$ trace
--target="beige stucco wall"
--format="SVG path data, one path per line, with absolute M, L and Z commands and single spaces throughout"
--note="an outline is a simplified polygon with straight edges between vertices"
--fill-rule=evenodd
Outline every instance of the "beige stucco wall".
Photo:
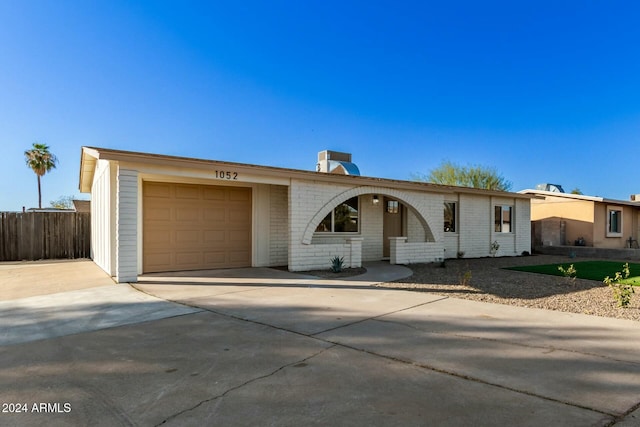
M 595 225 L 594 228 L 594 246 L 604 248 L 623 248 L 627 247 L 627 240 L 630 236 L 637 240 L 637 209 L 632 207 L 598 202 L 595 207 L 594 218 Z M 613 236 L 608 234 L 608 208 L 622 211 L 622 233 L 618 236 Z
M 531 200 L 531 221 L 540 221 L 539 225 L 535 225 L 542 231 L 540 237 L 543 245 L 556 244 L 572 244 L 579 238 L 585 239 L 587 245 L 593 245 L 595 233 L 594 224 L 595 201 L 570 199 L 563 197 L 545 196 L 545 200 L 535 199 Z M 561 240 L 561 222 L 563 223 L 565 240 L 563 243 Z
M 589 200 L 584 200 L 568 199 L 564 197 L 545 196 L 545 200 L 537 199 L 531 199 L 531 220 L 534 221 L 547 218 L 558 217 L 565 219 L 588 222 L 592 223 L 594 215 L 594 202 Z

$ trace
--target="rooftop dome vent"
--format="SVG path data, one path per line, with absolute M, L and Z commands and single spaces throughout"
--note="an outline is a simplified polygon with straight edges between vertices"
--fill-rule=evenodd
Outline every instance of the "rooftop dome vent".
M 360 176 L 359 168 L 353 163 L 351 161 L 351 154 L 335 151 L 325 150 L 318 153 L 318 162 L 316 168 L 317 172 L 336 174 Z
M 561 185 L 556 184 L 542 183 L 544 184 L 540 184 L 536 185 L 536 190 L 546 191 L 553 192 L 565 193 L 565 192 Z

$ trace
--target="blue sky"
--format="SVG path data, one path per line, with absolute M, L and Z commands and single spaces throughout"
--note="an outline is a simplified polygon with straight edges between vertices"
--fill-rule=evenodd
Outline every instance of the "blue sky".
M 409 180 L 412 173 L 426 173 L 444 160 L 494 167 L 513 184 L 514 192 L 546 181 L 589 194 L 627 200 L 631 193 L 640 193 L 639 147 L 640 131 L 640 4 L 636 2 L 572 1 L 331 2 L 252 2 L 0 0 L 0 210 L 18 210 L 38 205 L 36 175 L 25 166 L 23 153 L 35 141 L 48 144 L 59 159 L 59 167 L 43 178 L 43 206 L 63 195 L 78 195 L 80 149 L 84 145 L 314 170 L 318 150 L 330 149 L 351 152 L 363 175 Z

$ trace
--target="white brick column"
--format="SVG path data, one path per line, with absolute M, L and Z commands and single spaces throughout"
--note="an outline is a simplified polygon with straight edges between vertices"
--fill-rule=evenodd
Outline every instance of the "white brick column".
M 390 264 L 408 264 L 407 260 L 406 255 L 404 250 L 402 250 L 407 241 L 408 237 L 389 237 L 390 245 Z
M 347 242 L 350 247 L 350 263 L 349 267 L 354 268 L 358 268 L 362 266 L 362 246 L 363 238 L 359 237 L 350 237 L 352 238 L 347 238 Z
M 117 183 L 116 198 L 116 273 L 115 278 L 118 283 L 127 282 L 137 282 L 137 251 L 138 241 L 137 230 L 138 214 L 137 210 L 138 200 L 138 172 L 134 170 L 124 169 L 118 166 L 116 182 Z

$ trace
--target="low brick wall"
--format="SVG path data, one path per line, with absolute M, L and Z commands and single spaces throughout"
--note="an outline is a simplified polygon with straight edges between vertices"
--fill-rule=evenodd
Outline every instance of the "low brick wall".
M 640 249 L 632 249 L 622 248 L 618 249 L 612 248 L 601 248 L 577 246 L 561 246 L 536 246 L 534 249 L 535 252 L 540 254 L 555 255 L 563 255 L 570 256 L 573 252 L 576 257 L 612 259 L 635 260 L 640 260 Z

